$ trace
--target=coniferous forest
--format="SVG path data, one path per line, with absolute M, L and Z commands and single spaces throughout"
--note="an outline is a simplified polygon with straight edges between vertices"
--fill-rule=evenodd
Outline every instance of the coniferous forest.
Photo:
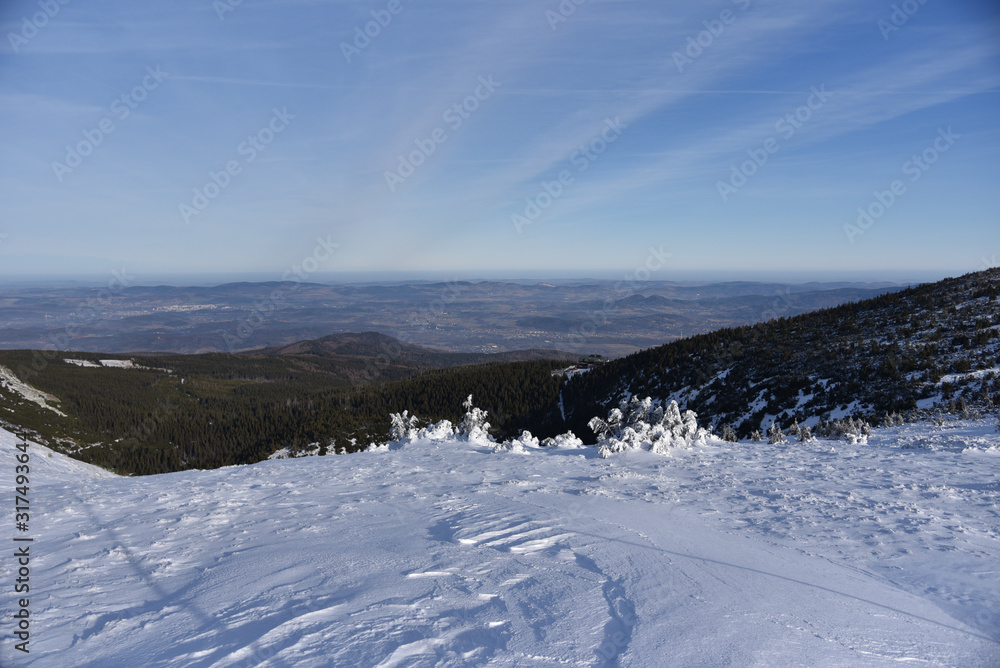
M 484 363 L 490 356 L 445 353 L 409 346 L 379 334 L 346 335 L 250 353 L 187 355 L 116 355 L 43 351 L 0 351 L 0 364 L 21 381 L 51 396 L 50 405 L 63 415 L 26 400 L 9 387 L 0 385 L 0 422 L 29 432 L 75 457 L 118 472 L 138 475 L 257 462 L 280 450 L 326 455 L 353 452 L 389 438 L 390 414 L 406 410 L 426 421 L 460 420 L 463 400 L 473 394 L 477 406 L 488 411 L 494 436 L 507 439 L 526 429 L 541 438 L 572 430 L 587 443 L 595 439 L 587 423 L 630 396 L 649 396 L 662 405 L 674 399 L 685 410 L 695 410 L 704 425 L 745 438 L 770 427 L 852 416 L 871 420 L 930 409 L 962 412 L 991 408 L 1000 402 L 1000 306 L 997 301 L 1000 271 L 993 269 L 807 314 L 694 336 L 603 363 L 591 359 L 587 373 L 557 375 L 569 359 L 540 359 L 546 351 L 532 351 Z M 130 362 L 133 369 L 101 365 L 109 357 Z
M 319 443 L 321 454 L 356 451 L 388 435 L 390 413 L 408 410 L 428 419 L 460 419 L 462 401 L 470 392 L 489 414 L 497 435 L 525 425 L 541 431 L 558 427 L 550 409 L 557 401 L 561 380 L 550 373 L 566 361 L 500 362 L 421 371 L 413 367 L 382 365 L 373 379 L 365 378 L 366 358 L 333 361 L 306 356 L 238 355 L 221 354 L 130 358 L 143 368 L 81 367 L 63 358 L 99 363 L 113 356 L 75 353 L 60 355 L 41 366 L 34 351 L 0 351 L 0 363 L 33 387 L 60 399 L 55 406 L 66 418 L 20 398 L 9 389 L 0 389 L 6 404 L 16 405 L 17 418 L 7 422 L 35 433 L 81 459 L 118 472 L 143 475 L 193 468 L 209 468 L 260 461 L 283 447 L 293 452 Z

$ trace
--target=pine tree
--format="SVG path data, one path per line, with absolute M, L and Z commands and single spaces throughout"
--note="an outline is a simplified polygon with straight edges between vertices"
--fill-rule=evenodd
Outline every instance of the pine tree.
M 785 435 L 775 420 L 772 424 L 768 431 L 768 439 L 770 444 L 780 444 L 785 443 Z

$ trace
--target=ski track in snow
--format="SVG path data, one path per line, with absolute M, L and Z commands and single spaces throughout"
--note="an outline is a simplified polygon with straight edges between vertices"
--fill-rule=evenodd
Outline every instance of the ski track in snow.
M 457 442 L 418 443 L 393 451 L 263 462 L 252 466 L 134 478 L 120 478 L 32 444 L 31 654 L 14 653 L 8 630 L 0 647 L 0 666 L 60 667 L 414 666 L 896 666 L 998 666 L 1000 660 L 1000 438 L 985 421 L 877 429 L 866 446 L 827 441 L 782 445 L 710 443 L 663 457 L 635 451 L 602 460 L 590 449 L 491 454 L 486 447 Z M 13 474 L 16 437 L 0 430 L 0 469 Z M 1 612 L 8 625 L 16 601 L 5 584 Z M 2 582 L 13 582 L 15 565 L 9 557 L 0 560 Z M 11 527 L 12 487 L 6 487 L 4 524 Z

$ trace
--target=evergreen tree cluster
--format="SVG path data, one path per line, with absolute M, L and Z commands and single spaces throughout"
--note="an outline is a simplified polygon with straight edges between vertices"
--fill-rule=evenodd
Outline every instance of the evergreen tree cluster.
M 543 433 L 556 433 L 559 427 L 557 403 L 561 380 L 551 372 L 566 363 L 558 360 L 479 364 L 429 371 L 394 369 L 388 375 L 410 375 L 404 380 L 373 382 L 351 376 L 371 365 L 366 357 L 331 360 L 320 356 L 230 355 L 221 354 L 130 358 L 143 368 L 80 367 L 64 361 L 63 356 L 95 362 L 111 355 L 65 354 L 38 366 L 34 351 L 1 351 L 0 362 L 25 382 L 59 398 L 64 419 L 6 390 L 0 391 L 0 404 L 12 410 L 2 422 L 17 429 L 27 429 L 48 444 L 81 459 L 121 473 L 144 475 L 194 468 L 210 468 L 261 461 L 284 447 L 293 455 L 319 444 L 321 454 L 353 452 L 390 438 L 389 414 L 409 410 L 431 419 L 459 421 L 462 403 L 471 392 L 490 415 L 496 436 L 505 437 L 527 427 Z

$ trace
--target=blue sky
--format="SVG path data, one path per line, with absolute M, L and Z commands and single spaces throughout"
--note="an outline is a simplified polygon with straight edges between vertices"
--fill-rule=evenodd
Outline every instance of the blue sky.
M 787 269 L 803 276 L 957 274 L 994 264 L 1000 252 L 1000 8 L 987 0 L 930 0 L 890 3 L 867 0 L 670 2 L 637 0 L 464 1 L 196 0 L 147 1 L 13 0 L 0 4 L 0 147 L 0 275 L 107 274 L 124 266 L 132 275 L 252 273 L 277 279 L 294 266 L 324 272 L 537 276 L 628 271 L 649 262 L 652 248 L 671 257 L 653 276 L 666 281 L 696 272 L 731 276 Z

